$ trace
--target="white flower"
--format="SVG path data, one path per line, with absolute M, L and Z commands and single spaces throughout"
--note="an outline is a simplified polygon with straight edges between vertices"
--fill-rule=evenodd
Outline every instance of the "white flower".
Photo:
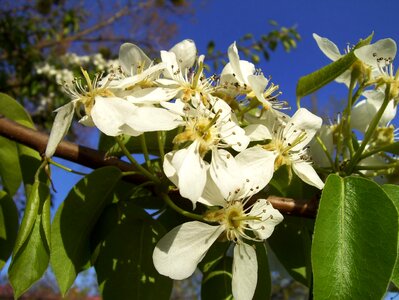
M 355 104 L 352 110 L 351 117 L 351 127 L 356 129 L 364 133 L 367 129 L 373 118 L 377 113 L 383 103 L 385 96 L 384 92 L 377 90 L 369 90 L 362 93 L 367 99 L 362 100 Z M 388 124 L 396 115 L 397 107 L 394 102 L 395 101 L 390 101 L 383 114 L 379 122 L 379 126 L 384 126 Z
M 254 64 L 244 60 L 240 60 L 237 47 L 235 42 L 229 46 L 228 51 L 229 63 L 223 68 L 220 79 L 220 86 L 225 88 L 227 93 L 230 93 L 234 95 L 245 94 L 251 91 L 251 86 L 248 80 L 248 76 L 255 74 L 256 70 Z
M 302 107 L 290 118 L 283 115 L 283 119 L 276 119 L 275 124 L 271 127 L 269 132 L 264 128 L 265 135 L 263 139 L 271 141 L 264 145 L 256 145 L 254 151 L 258 151 L 260 156 L 266 152 L 272 152 L 274 155 L 274 166 L 275 170 L 284 165 L 291 166 L 293 170 L 303 181 L 320 189 L 324 188 L 324 184 L 312 166 L 307 153 L 308 144 L 322 125 L 322 119 Z M 256 134 L 260 130 L 254 130 Z M 258 126 L 262 126 L 260 123 Z
M 396 103 L 398 102 L 399 96 L 399 82 L 398 78 L 399 74 L 398 71 L 394 72 L 394 68 L 392 63 L 396 55 L 397 50 L 397 46 L 395 41 L 389 38 L 385 39 L 382 39 L 373 44 L 367 45 L 355 50 L 354 52 L 358 59 L 370 66 L 372 70 L 371 73 L 370 83 L 374 83 L 378 89 L 385 92 L 385 84 L 390 84 L 390 98 L 394 99 Z
M 315 33 L 313 33 L 313 37 L 316 41 L 316 42 L 320 49 L 330 60 L 335 61 L 336 61 L 346 54 L 350 51 L 349 47 L 346 49 L 344 54 L 341 54 L 338 48 L 335 43 L 324 37 L 321 37 Z M 336 82 L 347 84 L 345 85 L 349 86 L 351 78 L 351 69 L 348 69 L 335 79 Z
M 257 280 L 257 261 L 255 249 L 248 242 L 260 242 L 268 238 L 272 233 L 275 226 L 283 220 L 283 216 L 265 199 L 260 199 L 248 207 L 245 207 L 251 195 L 258 191 L 248 188 L 244 183 L 241 188 L 237 188 L 230 193 L 230 197 L 223 204 L 222 208 L 208 211 L 205 217 L 207 221 L 218 223 L 218 225 L 211 225 L 196 221 L 185 223 L 175 228 L 164 236 L 155 247 L 153 254 L 154 265 L 158 272 L 173 279 L 181 280 L 190 276 L 195 270 L 198 264 L 204 257 L 211 246 L 221 235 L 234 243 L 232 290 L 235 299 L 252 299 L 256 288 Z M 242 195 L 247 195 L 239 198 L 237 191 L 243 189 Z M 213 205 L 222 205 L 218 200 Z
M 382 39 L 373 44 L 367 45 L 355 50 L 354 52 L 357 57 L 365 63 L 376 69 L 380 71 L 381 74 L 386 74 L 387 71 L 390 72 L 390 70 L 385 68 L 390 66 L 396 54 L 397 48 L 395 41 L 389 38 L 385 39 Z
M 167 66 L 164 73 L 164 78 L 160 78 L 156 82 L 159 86 L 159 88 L 173 95 L 171 98 L 176 98 L 195 107 L 202 105 L 209 107 L 213 105 L 217 98 L 212 95 L 214 91 L 213 78 L 206 78 L 203 72 L 204 65 L 203 67 L 204 55 L 200 55 L 196 61 L 196 50 L 194 42 L 190 40 L 186 40 L 176 45 L 169 51 L 161 51 L 162 62 Z M 193 64 L 197 61 L 195 68 Z
M 189 147 L 179 150 L 171 152 L 165 155 L 163 168 L 166 175 L 179 189 L 182 196 L 191 200 L 195 205 L 202 193 L 206 183 L 207 171 L 210 164 L 203 159 L 207 151 L 212 151 L 212 157 L 219 148 L 231 147 L 237 151 L 241 151 L 245 149 L 249 142 L 249 138 L 245 135 L 245 131 L 232 120 L 232 113 L 230 108 L 224 101 L 220 100 L 216 101 L 211 111 L 202 106 L 194 108 L 183 103 L 178 100 L 174 103 L 163 104 L 170 109 L 180 113 L 186 120 L 185 130 L 174 138 L 174 143 L 179 144 L 192 142 Z M 211 164 L 214 168 L 215 161 L 212 158 Z
M 159 103 L 165 96 L 161 94 L 154 95 L 153 91 L 156 87 L 154 80 L 157 79 L 166 66 L 162 63 L 154 65 L 151 59 L 136 45 L 129 43 L 125 43 L 120 47 L 119 58 L 120 72 L 114 73 L 115 78 L 112 83 L 112 87 L 117 88 L 119 96 L 129 99 L 130 96 L 133 103 L 152 103 L 150 102 Z M 142 89 L 146 90 L 144 93 Z
M 248 99 L 256 98 L 265 109 L 276 108 L 283 108 L 287 105 L 286 102 L 282 102 L 276 101 L 276 97 L 281 93 L 276 93 L 279 87 L 271 83 L 269 86 L 269 81 L 260 70 L 256 70 L 253 64 L 244 60 L 240 60 L 235 41 L 234 43 L 229 46 L 228 51 L 229 62 L 222 71 L 218 88 L 219 90 L 221 89 L 223 93 L 235 97 L 239 95 L 245 95 Z

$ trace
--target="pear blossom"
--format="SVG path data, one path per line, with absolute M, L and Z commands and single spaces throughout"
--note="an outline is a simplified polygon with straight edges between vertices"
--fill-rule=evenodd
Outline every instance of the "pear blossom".
M 204 65 L 203 67 L 204 55 L 200 55 L 197 60 L 196 53 L 196 48 L 194 42 L 190 40 L 184 40 L 176 45 L 169 51 L 161 51 L 161 58 L 166 67 L 163 78 L 156 80 L 156 82 L 160 88 L 173 95 L 171 98 L 176 98 L 195 107 L 202 105 L 208 107 L 212 106 L 217 99 L 213 94 L 215 90 L 213 85 L 214 77 L 206 78 L 203 72 Z M 194 66 L 196 61 L 196 68 Z
M 122 96 L 126 96 L 128 95 L 132 96 L 140 92 L 141 89 L 146 88 L 150 88 L 154 86 L 153 82 L 161 73 L 164 69 L 165 65 L 161 63 L 157 64 L 153 64 L 153 62 L 137 45 L 129 43 L 125 43 L 121 45 L 119 52 L 119 63 L 120 67 L 119 72 L 115 72 L 115 77 L 112 83 L 112 86 L 118 89 Z
M 228 55 L 229 61 L 223 69 L 221 73 L 220 80 L 220 86 L 226 89 L 226 92 L 235 95 L 241 94 L 245 94 L 251 91 L 250 83 L 248 80 L 248 76 L 255 74 L 256 70 L 254 64 L 251 63 L 245 60 L 240 60 L 237 47 L 235 42 L 229 46 L 228 51 Z
M 91 79 L 86 71 L 82 69 L 82 71 L 86 84 L 82 85 L 81 81 L 76 79 L 73 81 L 71 86 L 66 83 L 64 87 L 65 91 L 72 98 L 71 102 L 61 107 L 56 110 L 57 113 L 49 139 L 46 150 L 46 156 L 51 157 L 54 153 L 56 148 L 67 132 L 71 124 L 74 112 L 79 110 L 80 106 L 83 106 L 86 115 L 81 118 L 79 122 L 87 126 L 94 126 L 95 122 L 92 118 L 91 113 L 95 105 L 95 98 L 99 96 L 102 97 L 115 97 L 111 89 L 109 89 L 109 84 L 112 77 L 108 77 L 101 80 L 101 75 L 96 75 L 94 79 Z
M 396 105 L 399 99 L 399 79 L 398 81 L 399 74 L 398 70 L 394 73 L 393 61 L 396 55 L 397 50 L 397 46 L 395 41 L 389 38 L 385 39 L 382 39 L 374 43 L 355 50 L 354 53 L 359 59 L 372 68 L 370 83 L 374 83 L 381 91 L 385 91 L 385 84 L 390 84 L 390 97 L 394 100 Z
M 282 119 L 276 119 L 272 128 L 268 128 L 260 124 L 256 125 L 263 128 L 264 135 L 262 139 L 271 141 L 266 144 L 257 144 L 253 150 L 259 152 L 259 156 L 268 152 L 274 153 L 274 169 L 276 170 L 281 166 L 286 165 L 292 169 L 303 181 L 320 189 L 324 188 L 324 184 L 312 166 L 307 151 L 309 146 L 308 145 L 322 125 L 322 119 L 303 108 L 299 108 L 292 118 L 284 116 L 284 114 Z M 254 132 L 259 132 L 259 130 L 254 130 Z
M 201 196 L 207 180 L 207 170 L 210 164 L 203 158 L 208 151 L 212 151 L 212 156 L 217 155 L 218 148 L 224 148 L 231 147 L 236 151 L 242 151 L 247 147 L 249 140 L 244 131 L 233 119 L 230 107 L 222 100 L 217 100 L 210 111 L 202 106 L 194 108 L 178 100 L 174 103 L 163 104 L 172 111 L 179 112 L 185 119 L 185 129 L 174 138 L 173 143 L 178 144 L 191 143 L 188 147 L 179 150 L 173 151 L 165 155 L 163 167 L 166 176 L 175 184 L 179 187 L 180 194 L 184 197 L 189 199 L 195 204 Z M 212 159 L 211 164 L 213 169 L 216 160 Z
M 256 98 L 265 109 L 276 108 L 283 108 L 287 105 L 286 102 L 280 102 L 276 101 L 276 97 L 281 93 L 276 93 L 279 87 L 279 86 L 272 83 L 269 86 L 269 81 L 260 70 L 256 70 L 253 64 L 245 60 L 240 60 L 236 44 L 235 42 L 229 46 L 228 51 L 229 62 L 222 71 L 218 88 L 231 97 L 235 97 L 239 95 L 245 95 L 248 99 Z
M 369 124 L 380 108 L 383 103 L 385 96 L 384 92 L 377 90 L 369 90 L 362 93 L 367 99 L 362 100 L 355 104 L 352 110 L 351 117 L 351 127 L 356 129 L 364 133 L 367 129 Z M 394 101 L 390 101 L 379 121 L 379 126 L 384 126 L 388 124 L 396 115 L 397 109 L 397 105 L 395 105 Z
M 252 204 L 248 206 L 250 197 L 259 190 L 252 187 L 251 181 L 255 176 L 247 178 L 246 174 L 241 177 L 242 183 L 231 190 L 227 199 L 222 202 L 218 200 L 211 204 L 222 207 L 218 209 L 212 209 L 205 213 L 205 218 L 208 222 L 217 223 L 217 226 L 197 221 L 187 222 L 173 229 L 158 241 L 153 253 L 154 266 L 160 274 L 179 280 L 184 279 L 192 275 L 198 264 L 204 257 L 209 249 L 216 240 L 223 238 L 234 243 L 233 258 L 232 292 L 235 299 L 252 299 L 257 285 L 257 261 L 255 249 L 250 245 L 254 242 L 260 242 L 268 238 L 272 233 L 275 226 L 283 220 L 283 216 L 265 199 L 258 199 Z

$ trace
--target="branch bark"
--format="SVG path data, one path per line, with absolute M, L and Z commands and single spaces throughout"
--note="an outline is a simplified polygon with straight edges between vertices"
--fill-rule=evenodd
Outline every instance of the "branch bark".
M 69 142 L 63 140 L 56 149 L 55 156 L 94 169 L 106 166 L 113 166 L 117 167 L 122 171 L 135 171 L 134 166 L 114 157 L 106 157 L 105 153 L 86 147 Z M 36 150 L 42 155 L 45 151 L 48 139 L 48 135 L 21 125 L 0 115 L 0 135 L 16 142 L 24 145 Z M 317 211 L 318 199 L 313 199 L 305 201 L 296 199 L 273 196 L 269 196 L 268 199 L 273 206 L 275 208 L 286 214 L 304 217 L 309 217 L 314 218 Z M 144 176 L 138 175 L 132 175 L 125 178 L 129 181 L 138 184 L 148 181 Z M 263 196 L 254 196 L 253 199 L 261 198 Z

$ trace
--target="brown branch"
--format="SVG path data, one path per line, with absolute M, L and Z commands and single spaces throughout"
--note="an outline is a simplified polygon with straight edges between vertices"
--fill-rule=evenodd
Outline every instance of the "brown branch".
M 103 152 L 69 142 L 64 141 L 59 144 L 54 155 L 67 160 L 93 169 L 108 166 L 113 166 L 117 167 L 122 171 L 135 171 L 133 166 L 115 157 L 107 158 Z M 36 150 L 41 154 L 45 152 L 48 139 L 48 135 L 21 125 L 0 115 L 0 135 L 16 142 L 24 145 Z M 318 202 L 316 198 L 308 201 L 302 201 L 283 197 L 269 196 L 268 200 L 272 203 L 273 207 L 279 210 L 283 213 L 298 216 L 315 218 Z M 129 181 L 138 184 L 148 181 L 145 177 L 138 175 L 133 175 L 125 178 Z M 259 195 L 253 199 L 263 197 Z
M 129 12 L 129 7 L 125 6 L 109 18 L 101 22 L 96 24 L 91 27 L 81 31 L 71 36 L 65 38 L 60 41 L 58 40 L 45 41 L 37 44 L 36 49 L 40 49 L 53 46 L 62 42 L 71 42 L 78 39 L 97 31 L 105 27 L 110 25 L 120 18 L 128 14 Z
M 56 156 L 81 165 L 94 169 L 106 166 L 114 166 L 118 168 L 122 171 L 135 171 L 134 167 L 130 164 L 118 159 L 114 157 L 106 157 L 105 154 L 93 149 L 69 142 L 64 141 L 59 144 L 54 155 Z M 42 155 L 45 151 L 48 139 L 48 135 L 21 125 L 0 115 L 0 135 L 9 139 L 17 142 L 36 150 Z M 129 179 L 139 184 L 147 181 L 145 177 L 137 175 L 129 176 Z

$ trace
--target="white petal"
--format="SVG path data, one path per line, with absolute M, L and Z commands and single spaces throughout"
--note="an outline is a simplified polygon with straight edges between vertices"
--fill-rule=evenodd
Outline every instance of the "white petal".
M 280 223 L 283 219 L 283 215 L 276 209 L 274 209 L 270 202 L 265 199 L 258 199 L 252 208 L 249 214 L 251 216 L 256 216 L 261 217 L 261 221 L 248 221 L 248 225 L 255 230 L 256 235 L 261 239 L 266 239 L 271 236 L 273 232 L 276 225 Z
M 312 165 L 305 161 L 300 161 L 296 162 L 296 160 L 292 165 L 292 167 L 294 171 L 298 176 L 298 177 L 306 183 L 310 185 L 314 186 L 320 189 L 323 189 L 324 185 L 323 181 L 320 178 L 312 166 Z
M 80 119 L 79 119 L 78 123 L 88 127 L 95 127 L 95 125 L 91 116 L 86 115 L 84 116 Z
M 250 140 L 253 141 L 258 141 L 270 139 L 272 138 L 272 136 L 268 128 L 265 126 L 261 124 L 250 124 L 244 128 L 246 135 L 249 136 Z
M 248 61 L 244 60 L 240 60 L 239 63 L 240 68 L 243 79 L 243 83 L 249 84 L 248 81 L 248 76 L 252 75 L 255 73 L 256 69 L 254 64 Z
M 180 168 L 178 170 L 179 184 L 178 186 L 181 196 L 191 200 L 195 204 L 202 194 L 205 186 L 207 174 L 207 170 L 209 166 L 203 161 L 199 154 L 198 146 L 198 142 L 194 141 L 187 149 L 186 156 L 185 156 Z
M 180 150 L 167 153 L 164 157 L 163 170 L 166 176 L 177 186 L 178 186 L 178 176 L 177 171 L 181 166 L 185 157 L 187 154 L 187 149 L 182 149 Z
M 395 57 L 397 49 L 396 42 L 389 38 L 385 39 L 382 39 L 373 44 L 364 46 L 360 48 L 355 50 L 354 53 L 357 57 L 365 63 L 371 66 L 375 67 L 384 66 L 392 61 Z M 376 60 L 382 59 L 380 62 Z
M 138 89 L 131 92 L 126 98 L 129 102 L 137 104 L 141 103 L 146 104 L 156 104 L 164 101 L 168 101 L 174 98 L 179 90 L 175 89 L 159 87 L 152 87 L 150 88 Z
M 125 124 L 125 120 L 131 115 L 136 114 L 136 107 L 125 100 L 120 98 L 112 97 L 105 98 L 98 96 L 95 99 L 95 103 L 91 112 L 91 116 L 96 127 L 105 134 L 111 136 L 116 136 L 124 133 L 121 127 Z
M 322 124 L 322 119 L 304 108 L 300 108 L 288 122 L 287 126 L 284 130 L 284 136 L 286 139 L 286 143 L 294 143 L 297 138 L 304 133 L 306 134 L 299 143 L 292 147 L 292 151 L 300 150 L 306 146 L 312 139 L 316 133 L 320 128 Z
M 173 113 L 163 108 L 154 107 L 146 106 L 142 106 L 144 107 L 139 107 L 131 114 L 126 118 L 126 124 L 135 130 L 145 132 L 164 130 L 171 130 L 177 127 L 182 124 L 182 119 L 180 116 Z
M 360 100 L 353 108 L 351 114 L 351 127 L 360 131 L 364 133 L 377 111 L 377 109 L 373 103 L 369 101 L 365 100 Z
M 389 123 L 395 118 L 397 111 L 397 105 L 395 105 L 394 101 L 390 101 L 387 106 L 379 122 L 379 125 L 384 126 L 385 126 Z
M 239 62 L 240 60 L 238 53 L 238 50 L 236 46 L 236 42 L 235 42 L 229 46 L 228 51 L 228 55 L 231 66 L 232 72 L 235 75 L 232 75 L 238 79 L 236 80 L 243 82 L 243 77 L 241 73 L 241 70 Z
M 243 244 L 239 244 L 234 247 L 233 267 L 232 284 L 232 291 L 234 299 L 239 300 L 251 300 L 255 292 L 257 283 L 258 267 L 256 253 L 253 247 L 244 243 Z
M 125 43 L 121 45 L 119 52 L 119 62 L 125 74 L 134 75 L 138 73 L 137 68 L 140 66 L 142 69 L 138 71 L 142 71 L 146 69 L 150 66 L 152 62 L 150 58 L 137 46 L 133 44 L 129 43 Z
M 192 67 L 194 65 L 196 58 L 197 53 L 197 49 L 195 44 L 193 40 L 189 39 L 186 39 L 172 47 L 169 51 L 174 53 L 176 56 L 176 60 L 178 63 L 181 70 L 187 69 Z
M 224 120 L 231 117 L 231 111 L 232 113 L 231 107 L 223 100 L 219 100 L 221 99 L 217 98 L 218 100 L 214 103 L 213 108 L 212 108 L 215 113 L 219 113 L 220 115 L 219 119 Z
M 226 64 L 222 70 L 220 77 L 220 82 L 222 86 L 223 84 L 224 83 L 232 83 L 237 82 L 237 80 L 235 76 L 233 76 L 234 71 L 233 71 L 231 63 L 230 62 Z
M 248 196 L 252 195 L 258 192 L 262 189 L 268 184 L 272 177 L 274 172 L 274 163 L 276 156 L 273 152 L 264 150 L 261 146 L 255 146 L 254 147 L 248 148 L 241 152 L 236 156 L 236 160 L 240 167 L 240 176 L 244 179 L 245 183 L 245 190 L 242 191 L 246 193 L 245 195 Z
M 153 255 L 153 259 L 154 265 L 158 272 L 161 274 L 177 280 L 181 280 L 186 278 L 193 274 L 198 264 L 203 258 L 208 250 L 214 242 L 224 230 L 224 226 L 214 226 L 204 223 L 196 221 L 181 224 L 169 232 L 159 241 L 154 250 Z
M 191 108 L 191 107 L 179 99 L 178 99 L 173 102 L 161 102 L 160 105 L 165 108 L 174 113 L 181 116 L 184 116 L 189 113 L 188 112 L 187 110 Z
M 129 88 L 142 81 L 149 78 L 159 74 L 166 67 L 164 63 L 160 63 L 153 66 L 152 66 L 140 73 L 132 76 L 127 77 L 121 80 L 114 80 L 112 83 L 112 87 L 117 89 L 119 88 L 120 89 Z
M 345 71 L 334 80 L 339 83 L 344 83 L 348 88 L 350 83 L 351 77 L 351 70 L 349 69 Z
M 210 167 L 208 170 L 207 179 L 203 193 L 199 199 L 198 198 L 198 202 L 208 206 L 219 206 L 223 207 L 226 205 L 226 201 L 224 196 L 222 195 L 221 191 L 220 186 L 217 185 L 209 173 Z
M 215 183 L 224 199 L 227 199 L 230 194 L 234 192 L 237 188 L 241 187 L 245 181 L 242 177 L 242 180 L 239 175 L 241 171 L 239 166 L 234 158 L 228 151 L 220 149 L 221 150 L 212 150 L 212 160 L 210 166 L 209 172 L 211 177 Z
M 222 125 L 220 135 L 221 133 L 221 138 L 237 152 L 243 151 L 248 145 L 250 141 L 250 138 L 245 134 L 245 130 L 238 126 L 236 123 L 232 122 L 227 122 Z
M 263 104 L 265 104 L 264 102 L 266 101 L 263 95 L 263 93 L 269 81 L 263 74 L 259 74 L 261 75 L 249 75 L 247 79 L 258 100 Z
M 45 155 L 49 158 L 53 156 L 58 145 L 66 134 L 71 124 L 73 118 L 74 110 L 74 103 L 70 102 L 61 107 L 56 110 L 57 114 L 54 121 L 46 148 Z
M 166 70 L 164 70 L 168 72 L 164 72 L 164 76 L 167 78 L 172 78 L 183 82 L 185 81 L 183 77 L 183 71 L 180 69 L 175 53 L 166 51 L 161 51 L 160 53 L 162 61 L 166 66 Z M 180 70 L 180 72 L 176 71 Z
M 321 37 L 315 33 L 313 33 L 313 37 L 316 41 L 318 45 L 321 50 L 327 57 L 333 61 L 335 61 L 339 59 L 342 55 L 341 55 L 339 50 L 335 44 L 327 38 Z

